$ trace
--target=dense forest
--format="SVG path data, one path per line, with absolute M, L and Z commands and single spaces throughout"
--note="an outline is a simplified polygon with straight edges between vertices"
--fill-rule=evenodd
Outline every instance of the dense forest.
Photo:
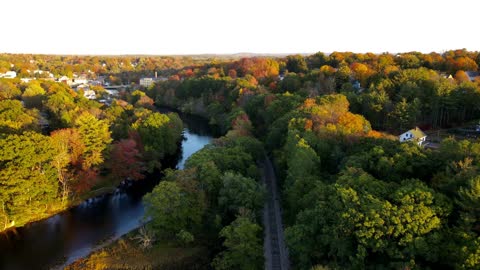
M 0 210 L 1 229 L 5 229 L 15 226 L 22 226 L 29 222 L 47 217 L 87 198 L 112 190 L 124 180 L 135 180 L 143 178 L 145 174 L 161 168 L 162 159 L 176 152 L 183 128 L 181 119 L 175 114 L 160 114 L 149 103 L 135 102 L 136 94 L 141 93 L 126 94 L 125 100 L 118 99 L 108 107 L 96 101 L 87 99 L 62 83 L 40 80 L 23 83 L 17 80 L 0 79 L 0 169 L 0 202 L 2 206 Z
M 168 241 L 178 246 L 205 246 L 208 250 L 209 265 L 216 269 L 262 269 L 264 265 L 261 213 L 267 194 L 260 180 L 259 164 L 266 154 L 273 158 L 281 186 L 285 233 L 293 269 L 478 269 L 480 264 L 480 144 L 475 133 L 469 138 L 437 137 L 438 148 L 424 148 L 412 142 L 400 143 L 397 135 L 417 126 L 427 131 L 442 131 L 454 127 L 475 125 L 480 118 L 480 101 L 479 52 L 456 50 L 443 53 L 359 54 L 347 52 L 279 57 L 264 57 L 213 59 L 145 57 L 93 57 L 0 55 L 0 65 L 4 70 L 45 69 L 58 76 L 91 71 L 93 76 L 104 76 L 120 83 L 129 83 L 131 87 L 109 106 L 87 99 L 63 84 L 40 79 L 25 84 L 16 79 L 0 79 L 0 156 L 0 174 L 2 211 L 5 227 L 24 224 L 33 215 L 44 216 L 64 203 L 104 185 L 127 178 L 141 179 L 146 172 L 161 168 L 161 160 L 175 151 L 181 130 L 181 122 L 175 114 L 165 115 L 155 112 L 154 104 L 165 105 L 207 118 L 224 135 L 191 157 L 183 170 L 167 170 L 160 184 L 144 198 L 147 216 L 151 219 L 146 228 L 160 242 Z M 152 74 L 155 70 L 169 78 L 143 89 L 133 78 Z M 50 122 L 48 130 L 41 130 L 41 118 Z M 140 66 L 140 60 L 151 63 L 151 67 Z

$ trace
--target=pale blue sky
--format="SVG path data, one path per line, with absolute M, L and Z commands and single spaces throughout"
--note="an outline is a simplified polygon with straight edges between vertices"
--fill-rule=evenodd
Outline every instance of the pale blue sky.
M 224 0 L 182 0 L 166 1 L 144 0 L 127 1 L 81 0 L 58 1 L 50 0 L 9 0 L 0 4 L 2 23 L 0 45 L 0 52 L 19 53 L 78 54 L 186 54 L 254 52 L 259 53 L 330 52 L 334 51 L 375 52 L 398 52 L 415 50 L 425 52 L 462 48 L 470 50 L 480 50 L 480 38 L 477 31 L 480 2 L 474 0 L 438 1 L 414 0 L 385 1 L 363 0 L 332 0 L 328 1 L 298 0 L 287 1 L 253 0 L 232 1 Z

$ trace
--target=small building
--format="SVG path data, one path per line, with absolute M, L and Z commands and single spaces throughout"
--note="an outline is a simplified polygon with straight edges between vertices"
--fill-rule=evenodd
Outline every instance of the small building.
M 105 90 L 109 95 L 113 97 L 117 97 L 119 96 L 119 92 L 118 90 L 110 89 L 105 89 Z
M 139 82 L 140 85 L 144 87 L 148 87 L 152 85 L 154 83 L 154 79 L 152 78 L 141 78 Z
M 58 81 L 59 82 L 64 83 L 70 85 L 72 84 L 72 80 L 66 76 L 63 76 L 59 78 Z
M 88 80 L 86 76 L 82 75 L 78 76 L 75 74 L 74 75 L 74 79 L 73 77 L 72 84 L 78 85 L 76 84 L 87 84 L 88 82 Z
M 22 83 L 28 83 L 33 80 L 35 79 L 33 78 L 22 78 L 20 79 Z
M 480 78 L 480 73 L 475 71 L 466 71 L 466 73 L 468 77 L 469 80 L 473 82 L 474 80 L 475 82 L 476 78 Z
M 37 69 L 30 73 L 33 73 L 34 77 L 39 78 L 54 78 L 54 75 L 48 71 L 41 70 Z
M 88 99 L 92 100 L 96 99 L 96 95 L 95 91 L 91 90 L 85 90 L 84 93 L 84 97 L 86 97 Z
M 105 76 L 97 76 L 97 78 L 91 81 L 90 82 L 91 85 L 97 85 L 101 86 L 105 85 Z
M 0 74 L 0 78 L 10 78 L 8 79 L 16 78 L 17 75 L 15 71 L 8 71 L 2 74 Z
M 360 81 L 356 80 L 352 82 L 352 84 L 353 88 L 357 91 L 359 91 L 363 88 L 361 88 L 361 84 Z
M 421 147 L 426 140 L 427 135 L 420 129 L 421 128 L 415 127 L 415 128 L 408 131 L 404 133 L 399 136 L 399 141 L 402 142 L 412 141 L 416 142 Z

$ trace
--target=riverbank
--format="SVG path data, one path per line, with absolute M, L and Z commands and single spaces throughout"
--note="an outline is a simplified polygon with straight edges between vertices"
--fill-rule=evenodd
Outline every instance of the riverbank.
M 136 238 L 140 235 L 138 228 L 117 240 L 98 250 L 86 257 L 78 260 L 63 269 L 68 270 L 95 269 L 101 270 L 106 269 L 167 269 L 175 270 L 178 269 L 209 269 L 208 250 L 204 247 L 200 246 L 182 247 L 166 242 L 160 242 L 147 249 L 143 249 L 141 245 Z
M 56 194 L 56 196 L 44 201 L 42 205 L 31 209 L 37 209 L 33 211 L 26 206 L 22 210 L 21 218 L 12 219 L 11 223 L 6 215 L 4 225 L 0 227 L 0 233 L 9 233 L 23 227 L 37 222 L 41 222 L 56 215 L 78 206 L 85 202 L 99 199 L 106 195 L 115 193 L 127 186 L 128 187 L 132 182 L 124 179 L 120 179 L 121 177 L 114 176 L 113 167 L 109 163 L 105 163 L 92 171 L 94 176 L 83 177 L 86 184 L 82 183 L 75 187 L 79 181 L 74 179 L 78 178 L 74 173 L 68 174 L 68 192 L 64 194 Z M 169 150 L 168 155 L 159 160 L 161 158 L 156 156 L 154 164 L 162 164 L 162 170 L 166 168 L 175 168 L 178 159 L 181 154 L 181 144 L 185 137 L 180 136 L 177 140 L 175 135 L 176 147 Z M 156 171 L 146 174 L 145 178 L 153 177 L 158 177 L 158 169 Z M 162 113 L 166 114 L 172 112 L 176 112 L 176 110 L 171 108 L 163 110 Z M 2 213 L 0 211 L 0 219 L 4 220 Z M 181 130 L 179 129 L 176 134 L 179 135 Z M 173 146 L 173 141 L 169 145 Z M 53 189 L 58 189 L 58 187 L 53 187 Z
M 95 198 L 103 196 L 109 194 L 113 194 L 117 188 L 118 184 L 111 184 L 111 181 L 103 178 L 100 178 L 99 185 L 96 189 L 89 191 L 85 194 L 79 197 L 74 198 L 70 198 L 68 201 L 51 204 L 45 207 L 47 210 L 41 214 L 37 214 L 36 216 L 31 216 L 28 222 L 21 224 L 17 224 L 13 223 L 12 226 L 6 227 L 1 230 L 0 229 L 0 233 L 7 233 L 7 234 L 11 231 L 15 231 L 20 228 L 30 225 L 34 223 L 43 221 L 56 215 L 68 210 L 81 204 L 89 200 L 94 200 Z
M 49 218 L 29 224 L 14 231 L 0 237 L 0 269 L 51 269 L 56 266 L 69 264 L 80 258 L 87 257 L 91 252 L 102 248 L 129 232 L 136 229 L 143 223 L 144 209 L 142 202 L 142 198 L 144 194 L 151 191 L 161 178 L 160 174 L 134 182 L 131 186 L 122 189 L 112 188 L 106 182 L 100 185 L 91 194 L 95 196 L 81 201 L 76 205 Z M 184 122 L 183 140 L 181 142 L 181 151 L 173 158 L 169 156 L 168 161 L 163 161 L 162 166 L 172 168 L 183 168 L 184 161 L 192 154 L 212 140 L 211 130 L 207 122 L 203 119 L 182 114 Z
M 123 191 L 135 184 L 143 183 L 144 179 L 135 181 L 129 180 L 118 180 L 108 176 L 97 176 L 96 183 L 93 188 L 82 195 L 70 198 L 63 202 L 56 202 L 46 206 L 46 211 L 40 214 L 36 214 L 35 216 L 30 216 L 29 221 L 21 224 L 11 224 L 13 225 L 0 230 L 0 234 L 8 234 L 12 231 L 15 235 L 18 229 L 31 225 L 35 223 L 44 221 L 54 216 L 79 206 L 82 204 L 100 200 L 106 196 L 116 194 L 114 193 Z M 177 152 L 173 155 L 165 157 L 161 162 L 165 164 L 165 168 L 174 168 L 180 157 L 181 153 L 181 148 L 182 138 L 177 144 Z M 158 178 L 160 175 L 160 171 L 156 171 L 145 175 L 145 179 L 154 178 Z

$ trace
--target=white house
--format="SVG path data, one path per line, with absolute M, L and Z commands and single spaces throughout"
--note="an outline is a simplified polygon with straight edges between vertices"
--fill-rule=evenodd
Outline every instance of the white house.
M 95 91 L 91 90 L 85 90 L 84 92 L 84 96 L 88 99 L 92 100 L 96 99 L 96 95 Z
M 399 136 L 399 141 L 401 142 L 412 141 L 416 142 L 420 147 L 426 140 L 427 135 L 420 129 L 417 127 L 414 128 L 404 133 Z
M 34 76 L 37 76 L 37 74 L 42 75 L 42 79 L 43 77 L 54 78 L 54 75 L 48 71 L 45 71 L 37 69 L 32 72 Z
M 69 85 L 73 84 L 72 83 L 72 80 L 66 76 L 63 76 L 59 78 L 58 81 L 58 82 L 65 83 Z
M 75 74 L 74 73 L 74 78 L 72 82 L 72 84 L 86 84 L 88 83 L 88 79 L 83 75 L 78 76 Z
M 119 96 L 119 91 L 117 90 L 107 89 L 105 90 L 110 96 L 117 97 Z
M 90 90 L 90 86 L 87 84 L 81 84 L 79 85 L 78 85 L 74 88 L 76 91 L 83 90 L 83 91 Z
M 21 82 L 25 83 L 29 83 L 31 81 L 35 79 L 33 78 L 21 78 L 21 80 L 20 78 Z
M 148 87 L 152 85 L 154 83 L 154 79 L 152 78 L 141 78 L 139 82 L 140 85 L 144 87 Z
M 16 78 L 16 74 L 17 75 L 15 71 L 7 71 L 6 73 L 2 74 L 0 74 L 0 78 Z

